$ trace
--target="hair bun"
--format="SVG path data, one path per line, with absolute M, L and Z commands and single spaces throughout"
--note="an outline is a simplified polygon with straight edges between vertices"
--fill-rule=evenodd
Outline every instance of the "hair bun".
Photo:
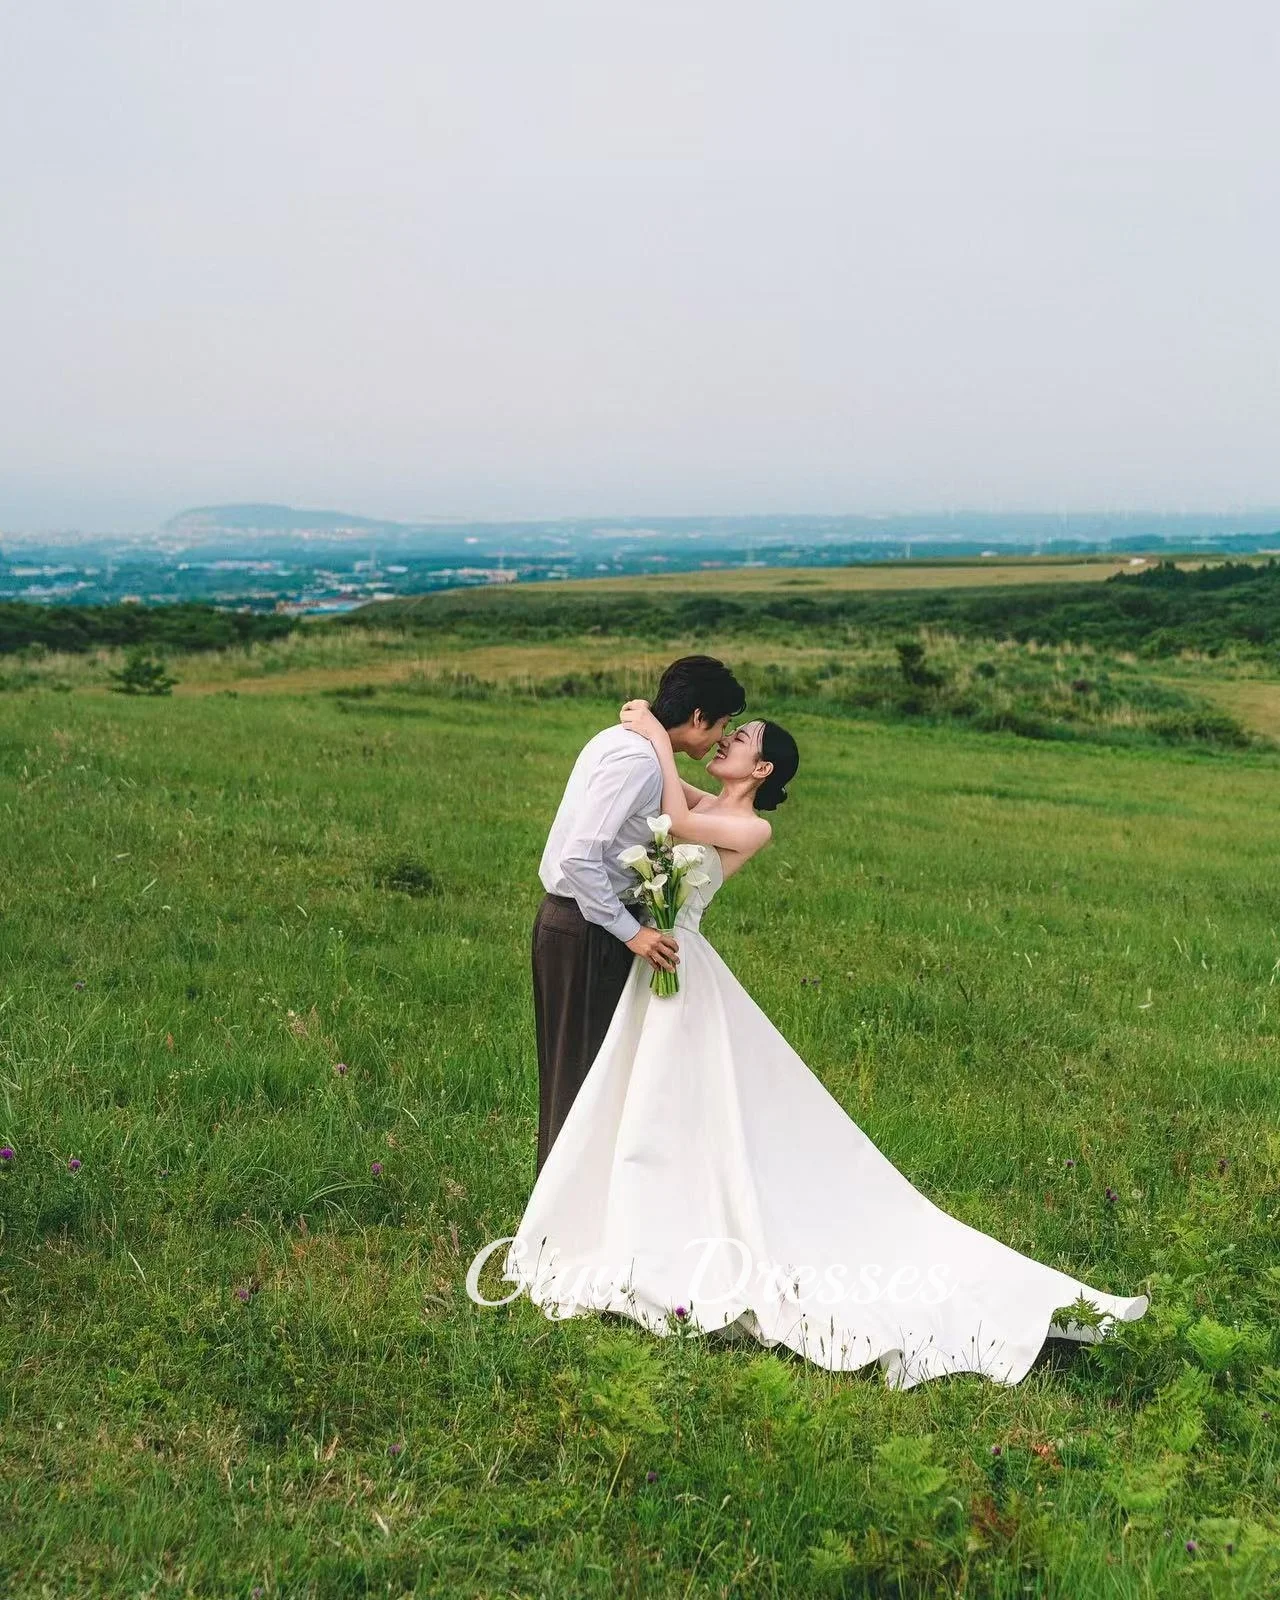
M 754 796 L 754 806 L 757 811 L 773 810 L 788 798 L 786 785 L 798 770 L 799 758 L 794 739 L 785 729 L 766 719 L 763 726 L 760 748 L 761 757 L 770 764 L 771 770 L 760 785 Z

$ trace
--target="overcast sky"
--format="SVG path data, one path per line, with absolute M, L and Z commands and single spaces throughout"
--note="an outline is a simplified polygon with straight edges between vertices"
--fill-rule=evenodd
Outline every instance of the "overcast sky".
M 5 0 L 0 23 L 0 527 L 148 527 L 188 504 L 261 498 L 398 517 L 973 509 L 1238 508 L 1280 505 L 1280 14 L 1273 0 L 645 0 L 136 0 Z

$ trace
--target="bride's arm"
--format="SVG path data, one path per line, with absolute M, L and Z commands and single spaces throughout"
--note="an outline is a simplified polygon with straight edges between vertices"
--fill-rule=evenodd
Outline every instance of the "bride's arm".
M 690 809 L 694 809 L 708 798 L 708 792 L 691 784 L 680 778 L 681 786 L 686 802 Z
M 629 702 L 620 715 L 623 723 L 650 740 L 659 759 L 663 777 L 662 809 L 671 819 L 672 833 L 680 840 L 751 854 L 768 841 L 772 831 L 767 821 L 758 817 L 731 817 L 695 808 L 686 797 L 686 787 L 679 775 L 668 732 L 642 702 Z M 706 798 L 705 791 L 697 790 L 698 800 Z

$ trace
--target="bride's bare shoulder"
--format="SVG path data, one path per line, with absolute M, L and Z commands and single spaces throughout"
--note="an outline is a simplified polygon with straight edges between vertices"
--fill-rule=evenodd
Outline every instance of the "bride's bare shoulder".
M 740 849 L 723 846 L 716 847 L 720 858 L 723 875 L 726 879 L 737 871 L 770 842 L 772 834 L 772 827 L 764 818 L 755 818 L 761 826 L 753 831 L 753 836 L 743 840 Z
M 757 814 L 749 819 L 751 826 L 752 846 L 750 854 L 764 848 L 772 839 L 772 824 L 766 819 Z

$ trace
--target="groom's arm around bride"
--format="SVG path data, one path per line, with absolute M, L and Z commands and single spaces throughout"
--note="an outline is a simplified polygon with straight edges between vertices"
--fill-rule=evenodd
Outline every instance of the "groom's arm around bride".
M 544 850 L 539 872 L 545 894 L 534 922 L 532 959 L 539 1074 L 539 1172 L 606 1032 L 637 954 L 659 969 L 672 970 L 679 957 L 673 935 L 644 925 L 622 904 L 621 893 L 634 880 L 617 858 L 629 845 L 649 843 L 646 818 L 661 811 L 662 771 L 649 741 L 616 723 L 590 739 L 575 761 Z M 669 731 L 673 747 L 701 761 L 723 735 L 728 721 L 745 707 L 745 692 L 729 670 L 713 657 L 693 656 L 674 662 L 664 673 L 650 708 Z

